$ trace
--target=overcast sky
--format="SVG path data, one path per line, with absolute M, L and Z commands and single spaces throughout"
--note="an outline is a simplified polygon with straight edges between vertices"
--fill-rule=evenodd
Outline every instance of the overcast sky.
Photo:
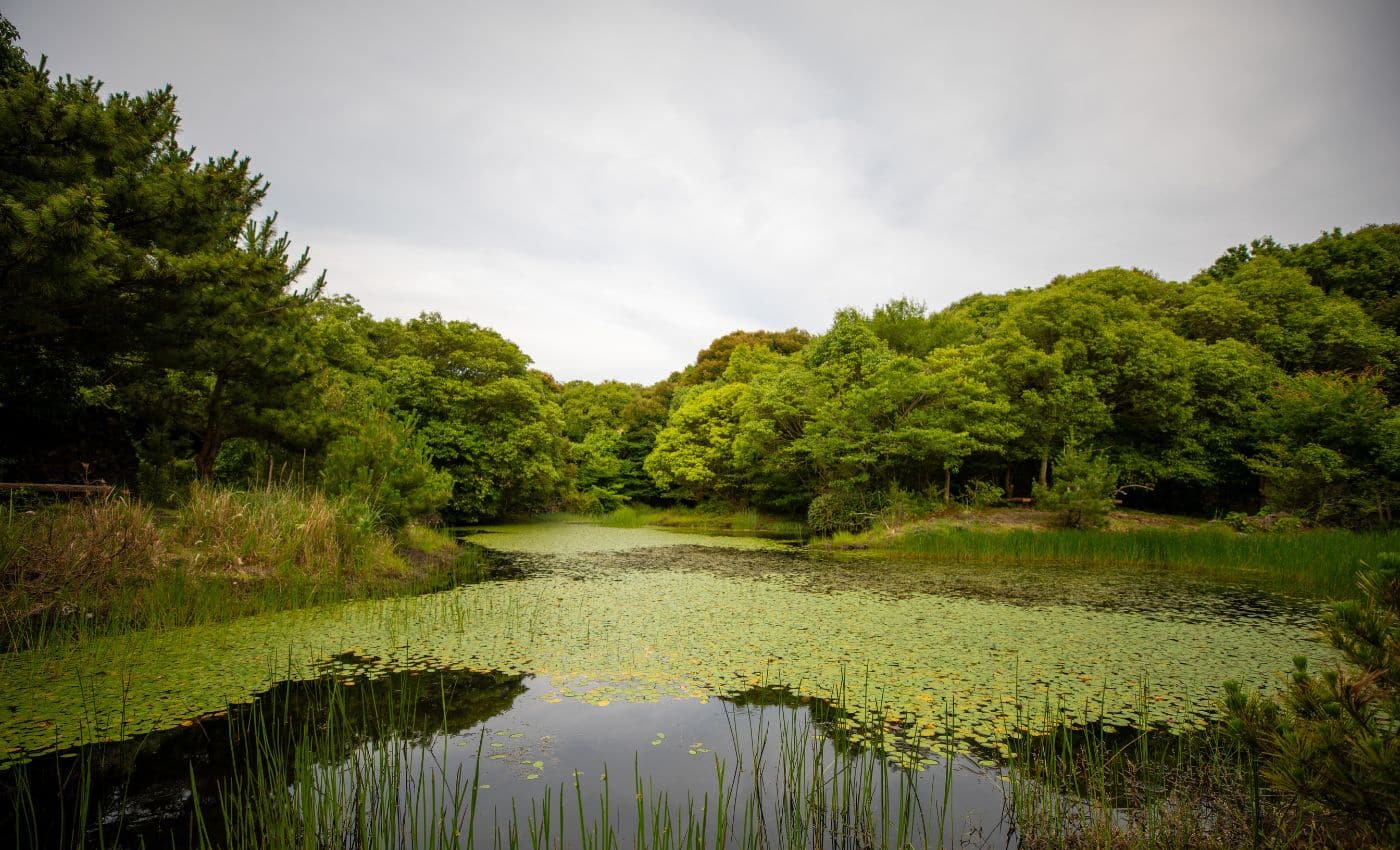
M 688 362 L 712 338 L 735 329 L 826 328 L 838 307 L 869 308 L 903 294 L 938 309 L 967 294 L 1042 285 L 1054 275 L 1113 265 L 1146 267 L 1171 280 L 1187 279 L 1229 246 L 1268 233 L 1285 242 L 1309 241 L 1324 229 L 1400 220 L 1400 2 L 978 2 L 527 2 L 267 2 L 4 0 L 31 61 L 46 53 L 53 70 L 104 79 L 111 91 L 175 86 L 186 141 L 208 155 L 244 151 L 272 183 L 267 208 L 328 274 L 331 291 L 353 294 L 373 315 L 408 317 L 428 309 L 497 329 L 559 379 L 655 381 Z

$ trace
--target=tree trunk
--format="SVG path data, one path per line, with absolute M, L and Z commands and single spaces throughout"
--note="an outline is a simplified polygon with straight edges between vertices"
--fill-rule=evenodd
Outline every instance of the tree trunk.
M 1049 447 L 1043 449 L 1040 460 L 1039 477 L 1039 482 L 1042 487 L 1048 486 Z
M 945 478 L 943 494 L 943 498 L 945 505 L 951 502 L 951 471 L 949 468 L 945 468 Z
M 206 408 L 206 424 L 200 450 L 195 459 L 197 474 L 203 480 L 209 480 L 212 476 L 212 468 L 224 438 L 221 426 L 221 397 L 224 384 L 222 376 L 217 377 Z
M 1013 468 L 1011 464 L 1008 464 L 1005 470 L 1005 483 L 1004 488 L 1006 499 L 1014 498 L 1014 489 Z
M 211 425 L 206 431 L 203 437 L 200 450 L 195 460 L 197 473 L 202 480 L 209 480 L 212 476 L 212 468 L 222 443 L 222 438 L 216 425 Z

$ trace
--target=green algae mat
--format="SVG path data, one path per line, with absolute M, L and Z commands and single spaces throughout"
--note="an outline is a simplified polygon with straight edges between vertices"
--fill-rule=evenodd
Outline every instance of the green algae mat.
M 848 561 L 796 553 L 768 541 L 627 529 L 535 524 L 486 530 L 470 537 L 519 567 L 513 575 L 426 596 L 358 602 L 248 618 L 231 623 L 106 637 L 51 650 L 0 655 L 0 766 L 81 744 L 133 738 L 246 703 L 277 682 L 334 676 L 347 688 L 387 673 L 435 669 L 547 675 L 552 685 L 539 699 L 605 706 L 615 702 L 715 698 L 773 685 L 803 696 L 842 699 L 856 738 L 883 729 L 935 739 L 952 734 L 963 750 L 1003 751 L 1007 737 L 1049 718 L 1190 730 L 1213 719 L 1220 683 L 1227 678 L 1270 689 L 1297 653 L 1327 662 L 1332 657 L 1312 636 L 1312 606 L 1136 573 L 1109 576 L 1084 571 L 1028 575 L 1017 585 L 1014 566 L 999 571 L 873 559 Z M 1076 583 L 1121 591 L 1076 593 Z M 1013 585 L 1040 589 L 1019 594 L 1000 591 Z

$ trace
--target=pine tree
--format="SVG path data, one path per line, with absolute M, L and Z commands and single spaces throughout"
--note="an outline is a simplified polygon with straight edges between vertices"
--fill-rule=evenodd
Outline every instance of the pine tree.
M 1285 690 L 1276 701 L 1243 692 L 1238 683 L 1226 683 L 1225 705 L 1231 727 L 1258 760 L 1260 777 L 1271 785 L 1319 807 L 1344 814 L 1366 825 L 1378 841 L 1400 846 L 1400 554 L 1381 554 L 1376 569 L 1362 573 L 1358 580 L 1363 599 L 1333 603 L 1320 621 L 1324 637 L 1345 658 L 1345 667 L 1314 674 L 1304 658 L 1299 656 Z

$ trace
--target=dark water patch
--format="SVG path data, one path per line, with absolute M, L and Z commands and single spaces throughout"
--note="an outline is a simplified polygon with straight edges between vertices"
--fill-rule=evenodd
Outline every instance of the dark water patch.
M 345 761 L 358 749 L 388 741 L 422 749 L 441 735 L 460 735 L 510 708 L 525 690 L 524 676 L 434 670 L 327 678 L 321 680 L 282 682 L 246 702 L 132 739 L 67 749 L 0 772 L 0 835 L 27 836 L 24 845 L 59 848 L 77 845 L 82 834 L 90 846 L 125 847 L 197 846 L 192 838 L 200 823 L 215 836 L 223 831 L 221 794 L 237 784 L 252 764 L 274 760 L 278 771 L 291 779 L 293 761 L 308 732 L 335 724 L 337 750 L 318 749 L 317 757 L 328 764 Z M 367 674 L 373 662 L 356 658 Z
M 490 846 L 544 800 L 582 802 L 594 828 L 604 822 L 620 846 L 634 846 L 649 827 L 635 813 L 643 802 L 652 816 L 664 805 L 678 824 L 702 811 L 715 835 L 722 808 L 729 828 L 783 847 L 797 833 L 808 846 L 846 846 L 859 834 L 903 825 L 932 845 L 1005 846 L 1013 842 L 1004 822 L 1004 798 L 997 774 L 960 757 L 925 770 L 899 769 L 867 734 L 859 741 L 850 734 L 850 716 L 834 705 L 770 687 L 755 688 L 725 700 L 614 704 L 604 707 L 559 702 L 552 683 L 523 676 L 442 671 L 412 672 L 281 683 L 247 704 L 133 741 L 76 748 L 0 772 L 0 834 L 21 836 L 36 848 L 73 846 L 80 835 L 91 845 L 119 848 L 224 846 L 260 827 L 248 823 L 239 795 L 273 792 L 295 800 L 308 789 L 331 796 L 370 766 L 393 776 L 372 777 L 326 804 L 336 809 L 364 807 L 364 790 L 379 792 L 381 804 L 416 814 L 420 821 L 388 846 L 412 846 L 411 832 L 441 830 L 450 806 L 422 812 L 414 805 L 425 784 L 472 794 L 471 813 L 451 810 L 451 846 Z M 859 813 L 799 809 L 845 782 L 846 794 L 869 799 Z M 580 846 L 573 830 L 559 834 L 562 846 Z M 913 800 L 919 805 L 917 823 L 905 811 Z M 367 658 L 345 659 L 345 663 L 373 665 Z

